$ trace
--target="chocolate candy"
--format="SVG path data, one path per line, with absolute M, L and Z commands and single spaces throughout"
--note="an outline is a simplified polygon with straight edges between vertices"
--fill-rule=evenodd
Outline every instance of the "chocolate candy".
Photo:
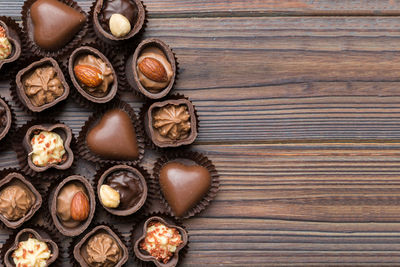
M 204 167 L 197 165 L 186 165 L 179 162 L 169 162 L 162 167 L 159 174 L 159 181 L 163 195 L 172 209 L 175 216 L 180 217 L 184 215 L 189 210 L 199 202 L 208 191 L 211 185 L 211 176 L 208 170 Z
M 30 236 L 27 241 L 20 241 L 18 244 L 18 248 L 13 252 L 12 257 L 14 262 L 16 266 L 47 266 L 46 262 L 51 258 L 51 252 L 46 242 L 44 242 Z
M 112 173 L 107 179 L 107 184 L 114 189 L 119 192 L 120 196 L 120 202 L 119 209 L 126 209 L 135 206 L 140 200 L 142 196 L 143 192 L 143 187 L 142 183 L 139 178 L 139 177 L 130 171 L 120 170 L 122 171 L 117 171 Z
M 4 64 L 14 62 L 20 57 L 21 53 L 21 43 L 20 38 L 18 35 L 17 30 L 19 27 L 14 20 L 8 18 L 4 20 L 5 21 L 0 20 L 0 71 Z
M 134 25 L 136 21 L 138 14 L 138 9 L 136 5 L 129 0 L 105 0 L 103 6 L 102 12 L 98 15 L 103 25 L 108 25 L 110 19 L 113 14 L 120 14 L 127 18 L 132 26 L 133 25 Z
M 0 140 L 2 140 L 6 135 L 10 129 L 11 127 L 12 120 L 11 111 L 9 107 L 5 101 L 1 98 L 0 99 Z
M 127 248 L 116 233 L 109 227 L 104 225 L 97 226 L 83 237 L 74 248 L 73 252 L 75 260 L 82 266 L 97 267 L 101 266 L 108 267 L 122 267 L 127 261 L 129 256 Z
M 133 160 L 138 159 L 139 153 L 135 130 L 131 119 L 127 113 L 120 109 L 113 109 L 106 112 L 96 126 L 89 130 L 86 137 L 86 142 L 90 150 L 94 153 L 105 159 L 126 160 Z
M 70 41 L 81 28 L 86 20 L 87 17 L 73 8 L 57 0 L 39 0 L 32 4 L 30 11 L 30 15 L 32 20 L 34 31 L 34 40 L 37 45 L 44 49 L 54 51 L 63 47 Z
M 63 224 L 68 227 L 75 227 L 79 225 L 82 220 L 75 220 L 72 216 L 72 201 L 79 191 L 88 199 L 85 187 L 81 183 L 77 182 L 71 182 L 63 187 L 60 191 L 57 197 L 56 211 L 58 216 Z M 83 212 L 88 215 L 89 211 L 87 210 Z M 87 207 L 80 207 L 83 208 L 90 208 L 86 206 Z
M 4 27 L 0 26 L 0 61 L 6 59 L 11 55 L 13 47 L 12 46 L 12 45 L 7 37 L 6 31 Z

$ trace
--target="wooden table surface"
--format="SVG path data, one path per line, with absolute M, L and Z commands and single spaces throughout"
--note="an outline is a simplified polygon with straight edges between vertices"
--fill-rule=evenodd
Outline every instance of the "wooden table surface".
M 400 1 L 389 0 L 143 0 L 149 13 L 145 37 L 160 37 L 173 48 L 178 58 L 180 69 L 180 76 L 174 91 L 190 97 L 196 106 L 201 120 L 200 132 L 193 149 L 209 155 L 221 175 L 221 189 L 215 201 L 199 216 L 185 221 L 191 237 L 190 250 L 182 265 L 191 266 L 339 265 L 394 265 L 400 263 Z M 72 127 L 76 135 L 91 112 L 70 101 L 60 119 Z M 20 19 L 21 0 L 0 0 L 0 15 L 7 15 Z M 17 166 L 14 152 L 0 152 L 0 167 Z M 157 154 L 147 150 L 143 165 L 150 170 Z M 122 96 L 138 110 L 142 103 L 129 92 Z M 17 108 L 18 126 L 31 118 Z M 8 84 L 0 83 L 0 94 L 10 100 Z M 78 1 L 88 11 L 92 1 Z M 0 237 L 3 243 L 9 232 L 2 231 Z

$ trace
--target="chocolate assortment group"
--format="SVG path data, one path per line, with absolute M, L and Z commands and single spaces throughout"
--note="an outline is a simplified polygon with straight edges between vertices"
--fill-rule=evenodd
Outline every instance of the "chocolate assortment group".
M 175 55 L 167 44 L 156 38 L 140 40 L 146 13 L 140 0 L 95 0 L 89 13 L 85 13 L 74 0 L 26 0 L 22 8 L 23 29 L 10 18 L 0 17 L 0 73 L 7 72 L 11 80 L 10 94 L 13 102 L 0 98 L 0 141 L 9 138 L 17 155 L 20 168 L 0 170 L 0 222 L 13 232 L 3 246 L 0 253 L 2 266 L 62 266 L 63 247 L 68 246 L 70 264 L 93 267 L 130 266 L 134 263 L 145 266 L 177 266 L 186 253 L 189 234 L 180 220 L 197 215 L 208 205 L 218 190 L 218 177 L 214 165 L 203 155 L 185 149 L 197 139 L 199 121 L 193 103 L 184 95 L 169 95 L 175 84 L 177 65 Z M 55 118 L 65 110 L 60 102 L 68 102 L 72 99 L 94 113 L 84 124 L 77 137 L 62 118 Z M 129 103 L 122 101 L 118 93 L 123 85 L 132 91 L 125 94 L 141 94 L 146 97 L 139 116 Z M 15 116 L 9 102 L 14 103 L 36 118 L 13 130 Z M 145 145 L 160 156 L 154 164 L 153 174 L 141 166 Z M 119 223 L 125 223 L 132 228 L 128 244 L 118 228 Z M 5 63 L 15 68 L 1 68 Z

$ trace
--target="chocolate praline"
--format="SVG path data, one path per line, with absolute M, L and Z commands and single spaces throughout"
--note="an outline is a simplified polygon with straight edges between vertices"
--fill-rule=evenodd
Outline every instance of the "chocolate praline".
M 76 245 L 73 250 L 74 257 L 76 261 L 81 265 L 79 266 L 87 267 L 91 267 L 86 260 L 88 256 L 86 249 L 90 238 L 98 234 L 104 233 L 112 237 L 117 244 L 119 248 L 121 253 L 121 257 L 119 261 L 113 266 L 116 267 L 120 267 L 124 265 L 127 261 L 129 256 L 127 247 L 125 245 L 121 240 L 119 236 L 109 227 L 105 225 L 99 225 L 85 235 Z
M 118 88 L 118 82 L 117 75 L 111 63 L 104 54 L 103 54 L 98 50 L 92 47 L 88 46 L 82 46 L 73 51 L 69 59 L 68 67 L 69 75 L 74 86 L 83 97 L 88 100 L 94 103 L 98 103 L 99 104 L 108 102 L 114 98 L 117 92 Z M 82 86 L 76 77 L 74 70 L 75 65 L 76 67 L 76 62 L 81 56 L 92 55 L 96 57 L 101 59 L 111 70 L 113 75 L 113 82 L 108 85 L 108 93 L 101 97 L 97 97 L 91 94 L 86 90 Z
M 94 191 L 91 184 L 85 177 L 77 175 L 73 175 L 66 178 L 60 183 L 57 186 L 50 194 L 49 201 L 50 214 L 52 218 L 53 222 L 56 227 L 63 235 L 68 236 L 76 236 L 80 234 L 85 231 L 90 224 L 93 218 L 95 212 L 95 208 L 96 204 Z M 62 189 L 69 184 L 76 184 L 83 187 L 86 190 L 85 193 L 87 195 L 89 203 L 89 213 L 87 219 L 79 223 L 75 226 L 69 227 L 61 220 L 57 214 L 57 199 Z
M 44 58 L 40 60 L 35 62 L 34 62 L 25 68 L 19 71 L 16 76 L 16 83 L 17 87 L 16 89 L 19 100 L 30 110 L 33 112 L 41 112 L 49 108 L 54 106 L 68 97 L 70 89 L 60 68 L 57 62 L 52 58 Z M 56 73 L 56 76 L 60 81 L 64 89 L 62 94 L 52 101 L 48 103 L 39 106 L 35 106 L 25 92 L 25 88 L 24 81 L 27 77 L 33 74 L 35 70 L 44 67 L 53 67 Z M 47 87 L 47 83 L 45 86 Z
M 179 261 L 179 252 L 187 245 L 188 241 L 188 234 L 185 229 L 179 226 L 171 219 L 167 217 L 156 216 L 152 216 L 146 220 L 139 223 L 133 231 L 131 240 L 134 251 L 136 257 L 143 261 L 147 262 L 151 262 L 155 265 L 159 267 L 173 267 L 177 265 Z M 145 251 L 140 248 L 140 243 L 145 239 L 148 226 L 149 223 L 154 221 L 162 223 L 168 227 L 177 229 L 181 236 L 183 242 L 179 245 L 171 258 L 167 263 L 163 263 L 159 261 L 154 257 L 150 255 Z
M 28 211 L 20 218 L 16 220 L 10 220 L 0 213 L 0 219 L 8 228 L 15 229 L 19 227 L 24 223 L 30 219 L 31 219 L 34 214 L 38 211 L 42 204 L 42 198 L 40 194 L 36 189 L 22 174 L 15 172 L 11 172 L 0 180 L 0 192 L 10 186 L 17 186 L 23 188 L 23 190 L 29 190 L 34 199 Z
M 12 119 L 11 110 L 10 108 L 4 100 L 0 97 L 0 140 L 1 140 L 6 136 L 10 129 L 12 124 Z
M 57 124 L 52 124 L 34 125 L 29 128 L 26 133 L 23 141 L 22 145 L 27 154 L 28 165 L 33 171 L 38 172 L 42 172 L 46 171 L 51 168 L 59 170 L 65 170 L 71 167 L 74 160 L 74 155 L 71 148 L 72 132 L 70 128 L 64 124 L 59 123 Z M 32 152 L 33 150 L 31 142 L 32 138 L 37 131 L 45 131 L 54 132 L 58 134 L 61 138 L 63 142 L 64 148 L 66 153 L 66 159 L 58 164 L 56 163 L 51 163 L 44 166 L 38 166 L 33 163 L 32 158 Z
M 197 137 L 197 120 L 195 110 L 193 104 L 188 100 L 183 98 L 181 99 L 171 99 L 160 102 L 156 102 L 151 105 L 145 114 L 145 118 L 144 120 L 146 133 L 155 145 L 162 148 L 169 147 L 176 147 L 184 145 L 188 145 L 194 142 Z M 155 112 L 170 105 L 177 106 L 183 106 L 187 107 L 187 111 L 190 116 L 189 120 L 190 124 L 190 129 L 186 137 L 174 139 L 172 139 L 167 136 L 162 136 L 159 130 L 154 128 Z M 176 118 L 170 118 L 172 123 L 177 121 Z M 165 115 L 173 115 L 168 113 Z
M 2 27 L 5 29 L 6 35 L 12 46 L 12 51 L 10 55 L 5 59 L 4 60 L 0 60 L 0 71 L 4 64 L 11 63 L 15 61 L 20 57 L 21 53 L 21 42 L 17 32 L 10 27 L 0 18 L 0 27 Z
M 101 175 L 97 185 L 97 193 L 101 204 L 109 213 L 119 216 L 127 216 L 132 214 L 139 210 L 144 204 L 147 198 L 147 194 L 148 190 L 145 178 L 139 170 L 133 167 L 126 165 L 117 165 L 108 169 Z M 115 190 L 119 192 L 121 198 L 120 205 L 116 208 L 107 208 L 102 202 L 100 196 L 100 189 L 103 184 L 109 185 Z
M 176 72 L 176 63 L 174 54 L 167 44 L 158 39 L 150 38 L 142 41 L 138 46 L 135 51 L 133 55 L 129 56 L 126 65 L 125 71 L 127 80 L 132 88 L 141 93 L 147 97 L 151 99 L 159 99 L 165 97 L 169 93 L 173 86 L 175 82 Z M 137 68 L 138 59 L 141 55 L 144 49 L 153 47 L 158 49 L 162 52 L 170 64 L 173 72 L 173 74 L 166 87 L 157 92 L 153 92 L 143 86 L 139 79 Z
M 52 264 L 58 258 L 59 254 L 59 248 L 57 244 L 52 240 L 48 233 L 42 230 L 27 228 L 25 228 L 16 235 L 14 244 L 8 249 L 4 255 L 4 260 L 5 266 L 10 267 L 15 267 L 15 265 L 12 256 L 13 253 L 18 247 L 19 242 L 29 240 L 27 239 L 31 236 L 36 239 L 47 244 L 51 252 L 51 256 L 46 262 L 47 267 Z
M 140 0 L 113 0 L 114 4 L 111 5 L 108 0 L 97 0 L 95 5 L 92 20 L 93 18 L 93 26 L 96 33 L 102 40 L 110 44 L 119 44 L 132 38 L 139 33 L 142 28 L 144 24 L 145 16 L 145 10 L 143 5 Z M 131 25 L 131 29 L 129 33 L 122 37 L 116 37 L 111 34 L 108 24 L 108 20 L 112 14 L 110 13 L 116 13 L 121 14 L 128 18 Z M 122 2 L 120 4 L 115 2 Z

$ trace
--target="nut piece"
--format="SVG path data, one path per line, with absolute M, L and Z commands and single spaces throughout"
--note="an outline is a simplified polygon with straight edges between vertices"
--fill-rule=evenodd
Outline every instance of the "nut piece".
M 89 215 L 90 208 L 89 206 L 89 202 L 87 197 L 83 192 L 79 191 L 74 196 L 71 202 L 70 210 L 71 218 L 76 221 L 83 221 L 87 219 Z
M 116 13 L 112 15 L 109 21 L 109 27 L 112 34 L 113 35 L 116 37 L 123 37 L 127 35 L 131 30 L 131 25 L 129 21 L 126 17 L 121 14 Z
M 115 208 L 119 206 L 120 202 L 120 196 L 119 192 L 114 189 L 108 185 L 105 185 L 105 184 L 100 187 L 100 199 L 104 206 L 110 208 Z
M 89 87 L 96 87 L 100 85 L 104 79 L 104 77 L 100 69 L 97 68 L 91 65 L 77 65 L 74 67 L 74 71 L 75 75 L 80 82 Z
M 159 82 L 164 82 L 168 81 L 168 79 L 166 71 L 163 65 L 156 59 L 148 57 L 145 57 L 138 65 L 138 66 L 141 72 L 148 78 L 154 81 Z

